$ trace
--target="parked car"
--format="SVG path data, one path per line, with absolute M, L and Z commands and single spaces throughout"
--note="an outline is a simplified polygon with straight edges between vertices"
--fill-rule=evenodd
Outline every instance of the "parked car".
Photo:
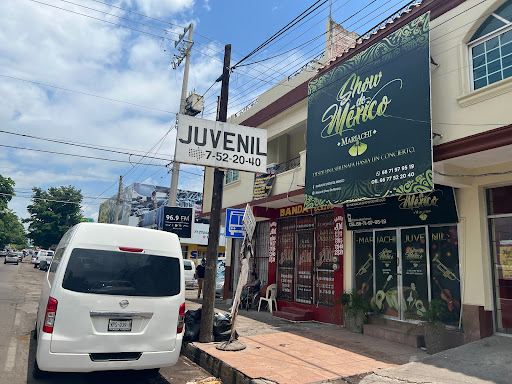
M 185 309 L 185 288 L 184 269 L 180 243 L 178 236 L 169 232 L 117 225 L 96 223 L 79 223 L 68 231 L 59 242 L 55 255 L 42 288 L 34 335 L 38 339 L 33 373 L 34 377 L 44 376 L 45 372 L 85 372 L 109 370 L 157 370 L 161 367 L 174 366 L 178 360 L 182 344 Z
M 8 251 L 4 249 L 2 250 L 0 250 L 0 256 L 5 257 L 7 255 Z
M 4 264 L 11 263 L 18 264 L 18 260 L 17 253 L 15 252 L 8 252 L 4 260 Z
M 194 262 L 190 260 L 183 260 L 184 266 L 185 286 L 188 287 L 197 287 L 197 281 L 195 277 L 196 268 Z
M 46 255 L 46 250 L 38 250 L 33 256 L 31 260 L 31 263 L 34 264 L 34 268 L 37 268 L 39 264 L 39 259 L 40 255 L 41 257 Z
M 54 255 L 54 251 L 52 251 L 48 250 L 44 255 L 39 256 L 37 261 L 39 262 L 38 264 L 38 268 L 41 270 L 48 270 Z

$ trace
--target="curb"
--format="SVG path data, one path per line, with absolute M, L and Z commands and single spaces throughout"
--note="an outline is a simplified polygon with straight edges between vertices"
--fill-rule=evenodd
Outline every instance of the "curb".
M 184 342 L 182 346 L 181 353 L 192 361 L 200 366 L 216 377 L 221 379 L 223 384 L 253 384 L 267 382 L 262 380 L 252 378 L 243 373 L 219 359 L 198 348 L 192 343 L 188 342 Z

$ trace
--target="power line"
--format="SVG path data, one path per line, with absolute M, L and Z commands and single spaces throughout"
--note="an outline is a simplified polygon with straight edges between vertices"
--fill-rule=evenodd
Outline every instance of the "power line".
M 76 157 L 98 160 L 114 162 L 121 163 L 128 163 L 133 165 L 131 161 L 111 159 L 82 155 L 66 153 L 59 152 L 32 148 L 20 147 L 0 144 L 0 147 L 22 150 L 26 150 L 60 155 Z M 166 166 L 161 164 L 148 164 L 153 166 Z M 148 165 L 143 163 L 139 163 L 137 164 Z
M 54 88 L 61 90 L 89 96 L 110 101 L 116 102 L 138 107 L 171 114 L 176 114 L 176 112 L 151 107 L 139 104 L 124 101 L 97 95 L 85 92 L 62 87 L 43 83 L 35 81 L 7 75 L 4 74 L 0 74 L 1 77 L 17 80 L 25 82 L 31 83 L 42 86 Z M 31 1 L 36 1 L 34 0 L 28 0 Z
M 83 203 L 79 202 L 66 201 L 60 200 L 56 200 L 44 198 L 40 198 L 31 196 L 21 196 L 13 194 L 0 193 L 0 195 L 15 197 L 22 198 L 26 198 L 36 200 L 40 200 L 48 202 L 55 202 L 69 204 L 81 205 Z M 97 204 L 95 205 L 99 205 L 101 204 Z
M 95 180 L 107 180 L 111 182 L 112 178 L 104 178 L 96 176 L 80 175 L 76 174 L 64 173 L 54 172 L 41 169 L 37 169 L 33 168 L 32 169 L 13 167 L 4 167 L 0 166 L 0 169 L 11 169 L 19 171 L 37 172 L 50 174 L 53 175 L 59 175 L 70 176 L 81 177 L 90 179 Z
M 24 134 L 6 131 L 4 130 L 0 130 L 0 134 L 1 133 L 18 136 L 44 141 L 57 143 L 72 146 L 102 151 L 132 156 L 140 156 L 144 157 L 144 156 L 137 154 L 115 150 L 109 149 L 105 149 L 93 146 L 94 145 L 79 144 L 56 139 L 46 138 Z M 152 157 L 152 159 L 162 160 L 167 161 L 171 161 L 173 159 L 156 157 Z

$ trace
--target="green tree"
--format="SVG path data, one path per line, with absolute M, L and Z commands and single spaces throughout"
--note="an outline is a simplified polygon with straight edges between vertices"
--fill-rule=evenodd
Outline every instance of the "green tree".
M 27 239 L 24 228 L 18 217 L 9 209 L 7 209 L 0 213 L 0 248 L 4 248 L 9 243 L 13 248 L 20 249 L 26 247 L 27 243 Z
M 58 187 L 50 187 L 46 192 L 37 187 L 33 187 L 32 204 L 27 207 L 31 217 L 22 221 L 29 224 L 28 232 L 29 231 L 28 237 L 32 239 L 36 245 L 46 248 L 58 243 L 66 231 L 72 226 L 80 222 L 82 217 L 80 207 L 83 197 L 81 191 L 76 189 L 72 186 L 62 186 Z
M 6 210 L 7 210 L 7 206 L 9 201 L 11 200 L 13 195 L 14 195 L 14 187 L 15 183 L 12 179 L 8 178 L 4 178 L 1 174 L 0 177 L 0 213 Z
M 10 178 L 6 178 L 0 175 L 0 248 L 4 248 L 8 244 L 14 247 L 24 247 L 26 244 L 26 238 L 25 231 L 18 217 L 8 208 L 8 204 L 15 194 L 14 191 L 15 182 Z

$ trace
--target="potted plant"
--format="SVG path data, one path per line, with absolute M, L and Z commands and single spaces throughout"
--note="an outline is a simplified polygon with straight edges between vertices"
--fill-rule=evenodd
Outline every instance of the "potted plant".
M 442 322 L 446 312 L 446 306 L 444 301 L 436 299 L 430 302 L 424 309 L 422 312 L 418 312 L 415 318 L 423 321 L 422 325 L 424 329 L 425 344 L 427 353 L 434 354 L 445 350 L 446 325 Z
M 355 290 L 349 292 L 345 292 L 340 296 L 339 301 L 341 303 L 343 310 L 344 325 L 349 330 L 356 333 L 363 333 L 363 326 L 366 319 L 366 314 L 371 311 L 370 303 L 361 295 Z

